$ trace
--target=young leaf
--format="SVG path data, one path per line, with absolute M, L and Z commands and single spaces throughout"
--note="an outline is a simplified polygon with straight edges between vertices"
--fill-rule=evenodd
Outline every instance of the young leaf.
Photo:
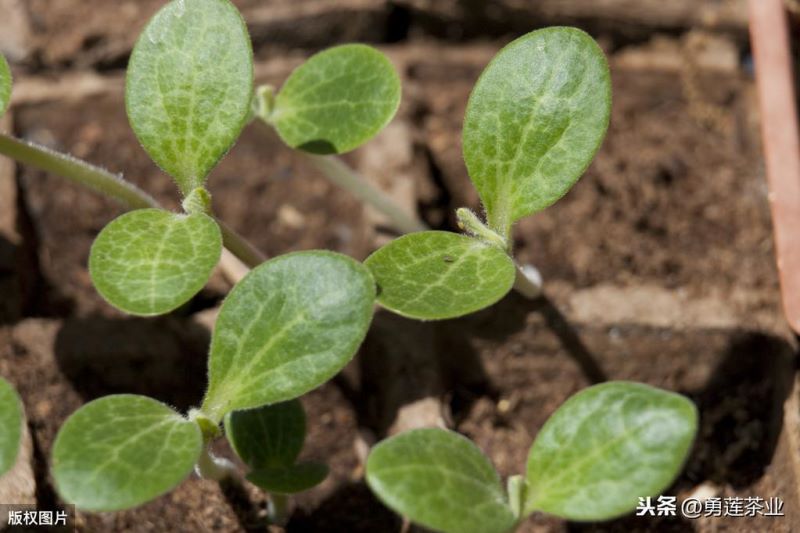
M 487 212 L 490 227 L 506 236 L 513 221 L 546 208 L 567 193 L 587 168 L 603 139 L 609 122 L 611 95 L 609 70 L 603 52 L 591 37 L 575 28 L 556 27 L 537 30 L 517 39 L 502 49 L 481 75 L 471 94 L 466 112 L 463 133 L 463 147 L 465 162 Z
M 527 467 L 527 491 L 526 514 L 536 510 L 573 520 L 604 520 L 630 512 L 636 507 L 639 497 L 655 496 L 668 487 L 682 468 L 697 430 L 697 412 L 692 402 L 683 396 L 636 383 L 611 382 L 590 387 L 567 400 L 544 425 L 530 450 Z
M 365 335 L 372 317 L 375 294 L 374 281 L 365 267 L 347 256 L 323 251 L 308 251 L 287 254 L 266 262 L 252 270 L 229 294 L 220 311 L 212 338 L 209 361 L 209 387 L 202 410 L 213 419 L 219 420 L 229 411 L 247 409 L 295 398 L 322 384 L 334 375 L 352 358 Z
M 401 93 L 400 80 L 391 63 L 382 53 L 371 47 L 359 44 L 349 44 L 335 47 L 316 54 L 294 71 L 276 97 L 275 106 L 270 118 L 282 139 L 291 147 L 319 154 L 343 153 L 354 149 L 372 138 L 392 119 L 399 105 Z
M 222 248 L 221 233 L 215 221 L 204 214 L 180 215 L 157 209 L 141 209 L 124 214 L 107 225 L 98 236 L 92 247 L 89 260 L 90 275 L 97 290 L 109 303 L 126 312 L 137 315 L 148 316 L 166 313 L 185 303 L 204 286 L 220 257 Z
M 0 377 L 0 477 L 13 467 L 19 451 L 21 441 L 24 418 L 21 400 L 11 385 Z
M 201 453 L 202 437 L 198 425 L 184 418 L 167 406 L 147 397 L 132 395 L 115 395 L 92 401 L 74 413 L 61 428 L 54 444 L 52 471 L 59 494 L 68 502 L 89 511 L 110 511 L 130 508 L 146 502 L 172 489 L 188 476 Z
M 226 437 L 237 454 L 250 469 L 288 467 L 294 464 L 303 447 L 306 433 L 306 424 L 305 413 L 299 400 L 295 399 L 285 402 L 263 406 L 254 409 L 229 413 L 225 418 L 225 429 Z
M 266 491 L 275 494 L 294 494 L 310 489 L 322 482 L 327 476 L 329 471 L 327 465 L 316 463 L 302 463 L 283 467 L 268 467 L 255 470 L 251 472 L 246 476 L 249 481 Z
M 504 250 L 470 237 L 449 232 L 428 231 L 409 234 L 394 240 L 371 255 L 365 262 L 375 278 L 378 286 L 378 302 L 388 309 L 404 316 L 424 320 L 458 317 L 484 308 L 498 301 L 512 288 L 515 277 L 515 266 Z
M 12 83 L 12 79 L 9 66 L 5 58 L 1 52 L 0 55 L 0 117 L 4 114 L 10 102 Z
M 130 123 L 139 140 L 152 159 L 174 178 L 184 195 L 203 184 L 207 175 L 238 137 L 249 115 L 253 89 L 253 66 L 251 45 L 245 24 L 236 8 L 227 0 L 173 0 L 161 9 L 148 24 L 133 50 L 128 67 L 126 87 L 126 103 Z
M 479 448 L 466 438 L 454 432 L 437 429 L 420 429 L 410 431 L 388 439 L 375 446 L 369 456 L 366 469 L 367 483 L 375 494 L 391 509 L 417 523 L 429 528 L 447 533 L 505 533 L 515 525 L 515 517 L 505 497 L 499 476 L 492 465 Z

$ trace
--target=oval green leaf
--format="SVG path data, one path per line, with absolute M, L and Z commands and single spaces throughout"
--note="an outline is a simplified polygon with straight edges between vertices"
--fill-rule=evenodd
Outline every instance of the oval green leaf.
M 308 490 L 319 484 L 327 477 L 329 470 L 326 465 L 318 463 L 300 463 L 300 464 L 281 467 L 264 468 L 252 471 L 246 476 L 249 481 L 266 491 L 275 494 L 294 494 Z
M 253 88 L 253 65 L 251 44 L 244 22 L 237 9 L 227 0 L 172 0 L 151 19 L 133 50 L 128 67 L 126 87 L 126 106 L 131 125 L 139 140 L 152 159 L 173 177 L 184 195 L 203 184 L 207 175 L 236 140 L 249 117 Z
M 568 192 L 585 171 L 603 140 L 610 117 L 611 91 L 609 69 L 603 52 L 591 37 L 576 28 L 555 27 L 534 31 L 514 41 L 502 49 L 481 75 L 471 94 L 466 112 L 463 133 L 463 150 L 470 177 L 478 190 L 492 228 L 506 236 L 514 221 L 548 207 Z
M 153 499 L 171 490 L 188 476 L 200 455 L 202 447 L 202 436 L 198 425 L 184 418 L 167 406 L 147 397 L 132 395 L 115 395 L 92 401 L 74 413 L 61 428 L 54 444 L 52 471 L 59 494 L 68 502 L 88 511 L 110 511 L 131 508 Z
M 4 56 L 0 52 L 0 117 L 4 114 L 7 109 L 11 99 L 12 79 L 10 68 Z
M 510 531 L 515 522 L 515 518 L 504 493 L 499 476 L 488 459 L 474 443 L 454 432 L 438 429 L 421 429 L 410 431 L 388 439 L 375 446 L 368 457 L 366 472 L 367 483 L 380 500 L 396 512 L 425 527 L 448 533 L 503 533 Z
M 270 120 L 275 126 L 281 138 L 291 147 L 318 154 L 339 154 L 353 150 L 373 137 L 391 121 L 399 106 L 401 94 L 400 80 L 396 71 L 386 56 L 372 47 L 359 44 L 349 44 L 331 48 L 313 56 L 293 72 L 277 96 Z
M 302 450 L 306 433 L 306 420 L 304 410 L 299 400 L 295 399 L 289 401 L 242 411 L 235 411 L 225 416 L 225 430 L 226 436 L 234 450 L 244 463 L 252 469 L 289 467 L 293 465 Z
M 422 320 L 443 319 L 461 316 L 490 306 L 511 290 L 515 277 L 515 267 L 511 258 L 501 249 L 468 236 L 443 231 L 430 231 L 409 234 L 394 240 L 371 255 L 365 262 L 375 278 L 378 288 L 378 302 L 388 309 L 401 315 Z
M 591 521 L 608 519 L 633 511 L 640 497 L 655 496 L 668 487 L 681 470 L 696 434 L 698 414 L 693 403 L 683 396 L 636 383 L 611 382 L 588 388 L 567 400 L 544 425 L 530 451 L 527 466 L 527 492 L 526 513 L 541 511 L 572 520 Z
M 0 377 L 0 429 L 0 473 L 0 477 L 14 466 L 20 448 L 24 419 L 22 403 L 14 388 L 5 380 Z
M 221 308 L 212 337 L 209 361 L 209 387 L 202 410 L 213 419 L 219 420 L 230 411 L 249 409 L 298 397 L 328 380 L 350 361 L 365 336 L 372 317 L 375 294 L 374 282 L 365 266 L 342 254 L 320 251 L 306 251 L 287 254 L 266 262 L 252 270 L 229 294 Z
M 158 209 L 141 209 L 124 214 L 107 225 L 98 236 L 90 250 L 89 269 L 92 280 L 99 293 L 112 305 L 130 314 L 148 316 L 166 313 L 187 302 L 205 285 L 220 257 L 222 249 L 221 233 L 215 221 L 204 214 L 181 215 Z

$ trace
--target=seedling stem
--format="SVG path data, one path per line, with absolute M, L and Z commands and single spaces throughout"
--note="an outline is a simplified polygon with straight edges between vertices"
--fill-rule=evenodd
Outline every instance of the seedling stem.
M 270 523 L 279 526 L 285 525 L 288 519 L 288 495 L 271 493 L 270 496 L 268 508 L 268 518 Z
M 296 150 L 295 153 L 322 173 L 336 185 L 346 190 L 387 217 L 392 227 L 402 233 L 410 233 L 429 229 L 426 224 L 397 205 L 392 199 L 361 176 L 340 158 L 335 156 L 323 156 L 309 153 L 302 150 Z M 268 85 L 262 85 L 257 88 L 253 110 L 257 118 L 265 125 L 269 125 L 269 130 L 274 133 L 272 126 L 275 93 L 274 88 Z
M 196 465 L 197 474 L 202 478 L 217 481 L 221 481 L 230 478 L 234 479 L 237 474 L 237 470 L 234 464 L 227 459 L 221 457 L 217 457 L 212 454 L 207 444 L 203 450 Z
M 16 139 L 6 134 L 0 133 L 0 153 L 20 162 L 63 177 L 116 200 L 129 209 L 134 209 L 160 207 L 157 201 L 133 184 L 110 172 L 65 154 L 61 154 L 42 146 Z M 266 260 L 265 256 L 250 243 L 221 221 L 217 220 L 221 230 L 225 247 L 235 256 L 251 269 Z

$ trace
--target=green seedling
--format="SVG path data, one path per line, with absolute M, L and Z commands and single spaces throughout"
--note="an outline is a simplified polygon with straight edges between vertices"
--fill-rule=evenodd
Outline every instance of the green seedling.
M 91 277 L 101 295 L 120 310 L 139 315 L 157 315 L 180 307 L 203 287 L 225 247 L 253 269 L 227 296 L 214 327 L 208 362 L 208 387 L 200 406 L 184 414 L 154 399 L 130 394 L 99 398 L 80 408 L 62 426 L 52 449 L 52 475 L 61 498 L 87 511 L 111 511 L 138 506 L 176 487 L 194 468 L 206 478 L 223 479 L 232 466 L 209 454 L 209 444 L 224 433 L 248 470 L 247 478 L 270 493 L 274 521 L 285 519 L 286 496 L 319 484 L 328 470 L 322 465 L 296 462 L 305 437 L 304 415 L 296 398 L 327 381 L 352 359 L 368 328 L 376 299 L 394 312 L 421 319 L 451 318 L 491 305 L 509 291 L 517 275 L 511 247 L 512 223 L 554 203 L 579 179 L 601 143 L 609 120 L 610 88 L 607 62 L 595 42 L 577 29 L 555 28 L 533 32 L 506 46 L 481 76 L 470 98 L 464 128 L 464 158 L 485 210 L 486 222 L 465 208 L 456 213 L 467 235 L 423 231 L 402 237 L 373 254 L 364 265 L 336 253 L 318 251 L 291 253 L 265 262 L 246 242 L 214 217 L 206 178 L 253 117 L 272 126 L 286 144 L 361 197 L 384 211 L 401 231 L 418 231 L 424 225 L 408 218 L 329 155 L 347 152 L 366 142 L 393 118 L 401 98 L 398 76 L 385 56 L 364 45 L 339 46 L 318 54 L 295 70 L 279 92 L 264 86 L 254 93 L 252 49 L 242 17 L 229 0 L 172 0 L 150 21 L 132 54 L 126 84 L 126 104 L 131 125 L 147 154 L 174 180 L 183 198 L 181 213 L 166 212 L 144 192 L 108 172 L 68 156 L 0 134 L 0 153 L 97 190 L 135 209 L 107 225 L 93 245 L 89 261 Z M 534 444 L 525 477 L 511 477 L 506 495 L 492 466 L 473 444 L 449 431 L 421 430 L 390 439 L 375 448 L 367 465 L 368 483 L 390 507 L 429 527 L 446 531 L 509 531 L 534 510 L 578 520 L 603 519 L 629 511 L 635 498 L 663 491 L 680 467 L 697 427 L 692 404 L 679 396 L 632 384 L 614 383 L 594 387 L 572 398 L 548 421 Z M 22 412 L 18 397 L 0 381 L 0 472 L 14 462 L 22 429 Z M 0 112 L 8 106 L 12 77 L 0 55 Z
M 697 412 L 692 402 L 682 396 L 639 384 L 624 382 L 610 382 L 591 387 L 570 398 L 550 417 L 538 434 L 530 450 L 525 475 L 509 477 L 506 492 L 490 460 L 469 440 L 454 432 L 437 429 L 414 430 L 388 439 L 374 447 L 367 461 L 367 481 L 374 493 L 392 510 L 427 528 L 448 533 L 505 533 L 513 531 L 532 513 L 541 512 L 576 521 L 599 521 L 621 516 L 634 510 L 640 498 L 658 495 L 669 486 L 682 468 L 697 431 Z
M 12 386 L 4 379 L 0 377 L 0 428 L 3 428 L 0 432 L 0 477 L 14 466 L 20 449 L 23 431 L 24 414 L 21 400 Z
M 54 443 L 52 470 L 58 491 L 66 501 L 86 510 L 105 511 L 135 507 L 172 489 L 185 478 L 196 464 L 208 463 L 203 447 L 219 434 L 219 425 L 229 413 L 291 400 L 324 383 L 349 362 L 366 334 L 372 315 L 375 296 L 374 282 L 364 266 L 345 256 L 327 251 L 295 252 L 270 260 L 252 270 L 231 292 L 222 305 L 213 333 L 209 357 L 209 386 L 201 407 L 184 416 L 154 399 L 132 395 L 109 396 L 88 403 L 71 416 L 62 427 Z M 235 448 L 252 467 L 258 484 L 270 486 L 264 476 L 262 459 L 271 453 L 268 448 L 257 453 L 242 434 L 252 429 L 251 414 L 232 415 L 228 428 L 233 430 Z M 237 430 L 236 420 L 243 420 L 246 428 Z M 273 490 L 281 483 L 290 483 L 276 478 Z M 311 484 L 314 470 L 305 482 Z M 257 419 L 265 413 L 254 412 Z
M 286 521 L 287 496 L 310 489 L 324 480 L 328 473 L 327 465 L 311 462 L 296 463 L 302 449 L 306 434 L 306 418 L 302 405 L 298 399 L 245 411 L 236 411 L 226 415 L 224 424 L 226 436 L 233 449 L 250 470 L 246 477 L 249 481 L 270 493 L 270 522 L 280 524 Z
M 222 252 L 221 230 L 210 216 L 210 196 L 204 187 L 207 175 L 235 141 L 249 118 L 253 91 L 253 66 L 251 44 L 244 22 L 237 9 L 228 0 L 174 0 L 161 9 L 147 25 L 132 52 L 126 79 L 126 106 L 131 126 L 145 150 L 158 165 L 173 178 L 184 197 L 183 214 L 176 214 L 154 209 L 137 210 L 117 218 L 102 231 L 91 250 L 89 265 L 92 279 L 100 294 L 113 305 L 128 313 L 147 316 L 165 313 L 185 303 L 205 285 Z
M 227 418 L 232 443 L 250 469 L 249 478 L 272 493 L 274 503 L 286 495 L 313 486 L 326 476 L 325 466 L 294 462 L 305 434 L 303 414 L 287 403 L 327 381 L 352 359 L 370 324 L 376 293 L 373 277 L 361 263 L 342 255 L 323 251 L 295 252 L 264 262 L 247 254 L 248 245 L 214 218 L 205 178 L 237 138 L 253 111 L 253 63 L 250 41 L 240 14 L 228 0 L 173 0 L 151 19 L 134 49 L 127 75 L 126 102 L 130 123 L 147 154 L 173 178 L 183 198 L 181 214 L 163 210 L 145 193 L 107 172 L 70 157 L 2 135 L 0 149 L 19 160 L 68 177 L 118 199 L 135 209 L 111 222 L 96 239 L 89 258 L 89 271 L 100 294 L 118 309 L 139 315 L 156 315 L 177 308 L 199 291 L 220 259 L 223 243 L 253 268 L 226 297 L 214 327 L 208 362 L 208 388 L 200 406 L 185 415 L 151 398 L 134 395 L 117 395 L 93 400 L 73 414 L 62 427 L 52 449 L 52 473 L 59 494 L 68 502 L 92 512 L 135 507 L 172 489 L 195 467 L 205 478 L 220 479 L 230 473 L 227 463 L 210 455 L 208 445 L 221 434 L 220 425 Z M 361 92 L 378 90 L 380 120 L 365 126 L 365 113 L 348 127 L 341 113 L 353 102 L 320 102 L 333 121 L 317 138 L 333 144 L 337 150 L 349 149 L 376 133 L 394 115 L 399 99 L 399 86 L 393 69 L 382 55 L 366 46 L 336 48 L 298 71 L 305 81 L 289 83 L 276 108 L 276 128 L 297 140 L 303 123 L 313 112 L 303 99 L 301 85 L 311 86 L 319 68 L 354 72 L 363 64 Z M 0 70 L 0 101 L 5 109 L 11 86 L 5 59 Z M 247 441 L 254 423 L 274 432 L 259 444 Z M 297 437 L 276 456 L 270 443 L 291 433 Z M 384 92 L 372 82 L 371 69 L 389 76 Z M 4 427 L 13 427 L 11 403 L 3 403 Z M 11 446 L 3 440 L 3 461 L 11 457 Z M 16 443 L 15 432 L 6 432 L 4 437 Z
M 424 320 L 452 318 L 476 311 L 495 303 L 514 287 L 515 277 L 511 233 L 512 224 L 551 205 L 567 193 L 585 171 L 603 140 L 609 121 L 611 97 L 609 70 L 604 54 L 592 38 L 578 29 L 557 27 L 534 31 L 514 41 L 501 50 L 482 74 L 472 92 L 467 107 L 463 131 L 463 154 L 471 180 L 478 190 L 486 216 L 486 223 L 465 207 L 456 212 L 466 236 L 436 231 L 414 233 L 392 241 L 369 257 L 366 262 L 379 286 L 379 303 L 388 309 L 405 316 Z

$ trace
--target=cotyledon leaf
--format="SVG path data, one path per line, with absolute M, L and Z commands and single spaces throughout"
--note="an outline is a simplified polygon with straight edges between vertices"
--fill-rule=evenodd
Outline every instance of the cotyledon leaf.
M 375 294 L 374 280 L 362 264 L 342 254 L 320 251 L 306 251 L 287 254 L 270 260 L 252 270 L 230 293 L 222 305 L 213 333 L 209 359 L 209 386 L 202 410 L 212 419 L 219 420 L 230 411 L 249 409 L 298 397 L 328 380 L 350 361 L 365 336 L 372 317 Z
M 12 386 L 5 380 L 0 377 L 0 477 L 12 468 L 16 460 L 20 448 L 24 418 L 21 400 Z
M 292 466 L 302 450 L 306 433 L 306 422 L 305 413 L 299 400 L 295 399 L 288 401 L 241 411 L 234 411 L 225 416 L 225 434 L 231 445 L 243 462 L 252 469 L 271 467 L 275 468 Z
M 202 435 L 198 425 L 184 418 L 167 406 L 147 397 L 132 395 L 115 395 L 98 399 L 87 404 L 70 416 L 60 430 L 54 444 L 52 471 L 59 494 L 68 502 L 88 511 L 110 511 L 131 508 L 146 502 L 172 489 L 188 476 L 199 457 L 202 449 Z
M 439 429 L 419 429 L 406 432 L 383 441 L 373 448 L 367 460 L 366 477 L 369 487 L 386 505 L 398 513 L 423 526 L 448 533 L 504 533 L 510 531 L 516 520 L 504 493 L 499 476 L 490 462 L 475 444 L 457 433 Z
M 11 72 L 8 64 L 4 56 L 0 52 L 0 117 L 4 114 L 9 105 L 11 96 L 12 80 Z
M 253 90 L 253 72 L 252 49 L 246 27 L 238 10 L 227 0 L 173 0 L 163 7 L 147 24 L 132 53 L 127 71 L 126 104 L 130 123 L 139 140 L 152 159 L 174 178 L 184 195 L 203 184 L 206 176 L 236 140 L 249 116 Z
M 200 213 L 188 215 L 171 213 L 160 209 L 141 209 L 124 214 L 107 225 L 98 236 L 92 247 L 89 260 L 89 269 L 92 280 L 99 293 L 112 305 L 131 314 L 148 316 L 166 313 L 185 303 L 204 286 L 221 255 L 222 242 L 220 229 L 212 218 Z
M 502 298 L 512 288 L 515 277 L 515 265 L 504 250 L 468 236 L 442 231 L 429 231 L 409 234 L 394 240 L 371 255 L 365 262 L 375 278 L 378 288 L 378 302 L 388 309 L 404 316 L 422 320 L 451 318 L 461 316 L 487 307 Z
M 378 133 L 393 117 L 399 106 L 401 94 L 400 80 L 390 61 L 379 51 L 369 46 L 358 44 L 349 44 L 331 48 L 315 55 L 295 70 L 278 93 L 270 120 L 275 126 L 280 136 L 289 146 L 318 154 L 342 153 L 355 149 Z
M 519 38 L 502 49 L 483 72 L 471 93 L 466 112 L 463 133 L 463 150 L 470 177 L 478 190 L 492 228 L 505 236 L 514 221 L 545 208 L 561 198 L 584 173 L 604 138 L 610 115 L 611 91 L 609 69 L 603 52 L 591 37 L 576 28 L 553 27 L 535 31 Z
M 572 520 L 604 520 L 633 511 L 640 497 L 655 496 L 668 487 L 682 468 L 697 430 L 697 411 L 691 401 L 683 396 L 640 384 L 625 382 L 610 382 L 588 388 L 567 400 L 542 427 L 530 451 L 527 466 L 527 494 L 525 512 L 542 511 Z

